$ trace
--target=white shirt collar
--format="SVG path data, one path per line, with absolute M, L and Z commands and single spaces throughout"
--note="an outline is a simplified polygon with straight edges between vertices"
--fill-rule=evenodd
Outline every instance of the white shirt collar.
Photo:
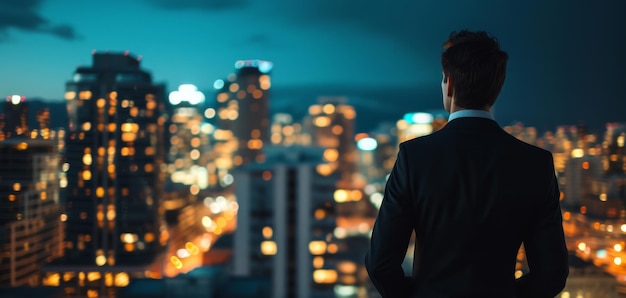
M 462 110 L 451 113 L 448 119 L 448 122 L 458 118 L 467 117 L 475 117 L 484 118 L 492 120 L 495 120 L 493 116 L 490 112 L 483 110 L 466 109 Z

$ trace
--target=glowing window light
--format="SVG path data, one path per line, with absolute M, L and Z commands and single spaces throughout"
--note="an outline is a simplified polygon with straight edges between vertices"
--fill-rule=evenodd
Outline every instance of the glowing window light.
M 319 116 L 315 118 L 314 119 L 313 121 L 315 126 L 322 127 L 326 127 L 330 125 L 331 123 L 331 121 L 329 117 L 325 116 Z
M 75 99 L 76 96 L 76 92 L 74 91 L 67 91 L 65 94 L 65 98 L 66 100 L 70 100 Z
M 323 176 L 327 176 L 331 174 L 332 174 L 333 170 L 332 166 L 328 164 L 321 164 L 316 166 L 316 170 L 318 173 L 319 174 Z
M 613 261 L 614 264 L 618 266 L 620 266 L 622 263 L 622 258 L 620 257 L 615 257 Z
M 214 88 L 220 90 L 218 89 L 222 89 L 224 86 L 225 85 L 224 80 L 220 79 L 219 79 L 215 81 L 213 85 Z
M 321 220 L 325 218 L 326 214 L 326 212 L 322 209 L 316 209 L 314 213 L 314 218 L 318 220 Z
M 336 202 L 340 203 L 347 202 L 349 198 L 349 194 L 347 190 L 341 189 L 339 189 L 335 191 L 333 197 Z
M 340 125 L 334 125 L 332 128 L 332 130 L 333 134 L 337 135 L 341 135 L 342 134 L 344 130 L 342 126 Z
M 120 236 L 122 242 L 127 243 L 133 243 L 137 241 L 138 239 L 138 238 L 137 234 L 129 233 L 122 233 Z
M 327 246 L 326 242 L 322 241 L 311 241 L 309 244 L 309 250 L 312 255 L 321 255 L 325 253 L 327 248 Z
M 372 151 L 376 149 L 377 147 L 377 142 L 374 138 L 368 137 L 364 138 L 363 138 L 357 142 L 357 146 L 360 150 L 367 151 Z
M 261 60 L 263 61 L 259 61 L 258 66 L 258 70 L 262 73 L 269 73 L 273 67 L 273 63 L 269 61 Z
M 261 243 L 261 253 L 264 255 L 276 255 L 277 251 L 277 246 L 275 242 L 273 241 L 264 241 L 262 242 Z
M 584 153 L 585 154 L 583 149 L 578 148 L 573 150 L 572 150 L 571 154 L 572 158 L 580 158 L 584 157 Z
M 313 105 L 309 107 L 309 114 L 312 115 L 316 115 L 321 113 L 322 111 L 322 107 L 319 105 Z
M 123 272 L 121 273 L 116 274 L 114 280 L 115 286 L 120 287 L 124 287 L 128 286 L 130 279 L 129 281 L 129 276 L 127 273 Z
M 231 83 L 229 87 L 229 91 L 233 93 L 237 92 L 239 89 L 239 85 L 236 83 Z
M 337 160 L 339 156 L 338 150 L 333 148 L 329 148 L 329 149 L 324 150 L 323 154 L 323 158 L 327 161 L 332 162 L 337 161 Z
M 198 89 L 195 85 L 191 84 L 180 84 L 177 91 L 170 92 L 169 96 L 169 100 L 172 105 L 177 105 L 184 101 L 186 101 L 194 106 L 205 101 L 205 96 L 202 92 L 198 91 Z
M 329 254 L 334 254 L 338 252 L 338 248 L 337 244 L 332 243 L 330 244 L 329 244 L 327 249 Z
M 355 118 L 356 117 L 356 113 L 353 108 L 349 107 L 344 107 L 344 109 L 342 109 L 343 114 L 346 119 L 351 120 Z
M 334 270 L 318 269 L 313 272 L 313 278 L 316 283 L 323 284 L 332 284 L 336 282 L 337 280 L 337 272 Z
M 265 226 L 262 230 L 263 237 L 267 239 L 271 238 L 273 235 L 273 231 L 271 227 L 267 226 Z
M 92 163 L 92 158 L 91 154 L 84 154 L 83 158 L 82 160 L 85 165 L 91 165 Z
M 342 261 L 341 263 L 340 261 L 337 267 L 338 271 L 345 274 L 354 274 L 357 270 L 357 266 L 354 262 L 348 261 Z
M 100 255 L 96 257 L 95 262 L 98 266 L 104 266 L 106 263 L 106 257 L 104 255 Z
M 14 183 L 13 186 L 13 190 L 17 192 L 19 192 L 21 189 L 21 184 L 19 183 Z
M 335 106 L 332 104 L 326 104 L 322 107 L 322 111 L 327 114 L 333 114 L 335 111 Z
M 84 170 L 82 174 L 82 178 L 87 181 L 91 180 L 92 176 L 92 175 L 91 171 L 87 170 Z
M 83 122 L 82 129 L 84 131 L 89 131 L 91 128 L 92 127 L 90 122 L 85 122 L 84 124 Z
M 324 263 L 324 261 L 323 257 L 319 256 L 317 256 L 313 258 L 313 264 L 314 268 L 319 268 L 323 267 Z
M 356 296 L 358 292 L 358 288 L 354 286 L 344 285 L 335 285 L 334 290 L 335 295 L 338 297 L 352 297 Z

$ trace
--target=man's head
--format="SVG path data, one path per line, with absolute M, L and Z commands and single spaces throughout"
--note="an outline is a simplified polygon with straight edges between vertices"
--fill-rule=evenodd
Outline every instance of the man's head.
M 505 80 L 506 64 L 508 57 L 507 53 L 501 50 L 497 39 L 483 31 L 474 31 L 463 30 L 458 32 L 452 32 L 444 45 L 444 51 L 441 57 L 441 61 L 443 73 L 442 90 L 445 109 L 450 112 L 452 105 L 462 109 L 489 109 L 495 102 Z

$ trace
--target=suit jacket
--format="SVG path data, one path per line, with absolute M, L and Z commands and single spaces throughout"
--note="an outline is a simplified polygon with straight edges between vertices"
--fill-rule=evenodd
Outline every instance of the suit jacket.
M 563 290 L 568 273 L 568 255 L 563 232 L 558 187 L 551 153 L 518 140 L 501 129 L 495 121 L 486 118 L 466 117 L 452 120 L 442 129 L 430 135 L 411 140 L 401 144 L 396 162 L 387 182 L 383 201 L 373 230 L 370 247 L 365 257 L 365 263 L 371 280 L 383 297 L 534 297 L 553 297 Z M 406 278 L 401 267 L 413 230 L 415 234 L 415 254 L 412 278 Z M 516 281 L 514 276 L 517 252 L 523 242 L 530 272 Z

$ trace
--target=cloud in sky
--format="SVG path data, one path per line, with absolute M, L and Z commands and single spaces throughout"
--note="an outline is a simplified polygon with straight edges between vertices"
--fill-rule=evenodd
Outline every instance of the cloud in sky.
M 39 13 L 42 0 L 11 0 L 0 2 L 0 37 L 0 41 L 6 40 L 9 35 L 8 30 L 12 29 L 49 34 L 56 37 L 68 40 L 76 40 L 78 37 L 73 27 L 63 24 L 51 24 L 50 21 Z
M 191 10 L 195 9 L 208 10 L 222 10 L 240 8 L 246 6 L 249 2 L 246 0 L 145 0 L 150 3 L 162 8 L 169 9 Z

